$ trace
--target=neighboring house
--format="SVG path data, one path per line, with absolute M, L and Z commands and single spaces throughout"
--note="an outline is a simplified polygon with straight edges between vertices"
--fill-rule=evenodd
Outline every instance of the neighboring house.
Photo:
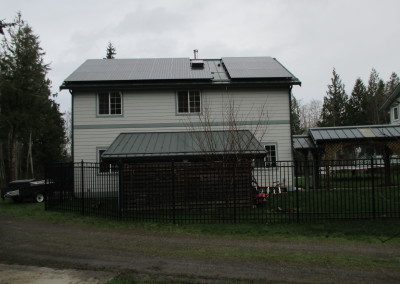
M 220 59 L 161 58 L 157 59 L 92 59 L 85 62 L 65 80 L 60 88 L 69 90 L 72 96 L 72 127 L 73 131 L 72 152 L 74 162 L 100 162 L 102 154 L 121 133 L 181 132 L 195 130 L 204 130 L 204 120 L 210 120 L 214 130 L 229 129 L 229 119 L 226 111 L 231 109 L 236 118 L 238 127 L 243 130 L 250 130 L 267 150 L 266 162 L 273 162 L 277 160 L 292 160 L 292 152 L 290 124 L 290 100 L 292 87 L 302 83 L 273 57 L 224 57 Z
M 390 124 L 400 124 L 400 84 L 399 84 L 381 107 L 381 111 L 385 111 L 389 110 L 390 116 Z

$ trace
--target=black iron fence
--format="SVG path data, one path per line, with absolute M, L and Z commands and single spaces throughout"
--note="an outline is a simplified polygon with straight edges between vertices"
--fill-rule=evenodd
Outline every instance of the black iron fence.
M 213 162 L 201 163 L 122 164 L 114 165 L 91 163 L 72 163 L 51 165 L 47 170 L 47 181 L 49 190 L 46 199 L 46 209 L 78 213 L 87 215 L 146 221 L 181 223 L 201 222 L 205 223 L 228 222 L 254 223 L 285 222 L 305 222 L 319 220 L 368 219 L 377 218 L 400 218 L 400 159 L 393 159 L 386 161 L 375 159 L 368 160 L 279 162 L 273 167 L 255 167 L 250 162 L 230 163 Z

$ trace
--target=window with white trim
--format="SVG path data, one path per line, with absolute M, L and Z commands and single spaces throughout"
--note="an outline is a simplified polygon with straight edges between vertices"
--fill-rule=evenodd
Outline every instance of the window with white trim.
M 270 145 L 264 145 L 266 151 L 266 155 L 264 158 L 265 167 L 276 167 L 277 165 L 277 156 L 276 145 L 272 144 Z
M 107 150 L 103 149 L 99 149 L 98 152 L 99 171 L 101 173 L 110 173 L 115 172 L 117 171 L 117 167 L 116 163 L 111 163 L 103 161 L 102 156 L 102 154 Z
M 201 96 L 200 91 L 196 90 L 190 90 L 188 91 L 178 91 L 177 94 L 177 112 L 180 114 L 185 114 L 200 113 L 201 111 Z
M 117 92 L 100 92 L 102 93 L 98 93 L 98 115 L 122 115 L 122 98 L 121 93 Z
M 264 158 L 256 159 L 255 162 L 255 166 L 258 167 L 268 167 L 266 168 L 272 167 L 276 167 L 277 165 L 277 148 L 276 144 L 268 144 L 264 146 L 266 152 L 266 156 L 265 154 Z
M 394 120 L 398 120 L 399 118 L 399 111 L 398 107 L 394 107 L 393 110 L 393 116 Z

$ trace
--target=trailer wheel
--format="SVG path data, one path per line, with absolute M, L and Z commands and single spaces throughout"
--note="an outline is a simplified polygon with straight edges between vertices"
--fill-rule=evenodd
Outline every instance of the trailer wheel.
M 40 203 L 44 201 L 44 195 L 41 193 L 37 193 L 35 196 L 35 201 L 38 203 Z

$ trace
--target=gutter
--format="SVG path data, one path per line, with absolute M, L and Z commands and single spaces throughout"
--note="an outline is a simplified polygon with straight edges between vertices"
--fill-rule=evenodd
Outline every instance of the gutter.
M 80 83 L 74 82 L 65 82 L 60 86 L 60 90 L 68 89 L 71 90 L 75 90 L 118 89 L 133 89 L 137 90 L 150 89 L 164 89 L 189 88 L 218 88 L 230 86 L 231 87 L 245 87 L 249 88 L 266 87 L 287 86 L 300 85 L 301 87 L 301 82 L 297 80 L 291 81 L 285 80 L 263 81 L 234 81 L 230 80 L 217 82 L 189 82 L 169 83 L 161 82 L 157 83 L 153 82 L 149 84 L 150 83 L 133 83 L 132 81 L 126 82 L 117 81 L 115 82 L 84 82 Z

